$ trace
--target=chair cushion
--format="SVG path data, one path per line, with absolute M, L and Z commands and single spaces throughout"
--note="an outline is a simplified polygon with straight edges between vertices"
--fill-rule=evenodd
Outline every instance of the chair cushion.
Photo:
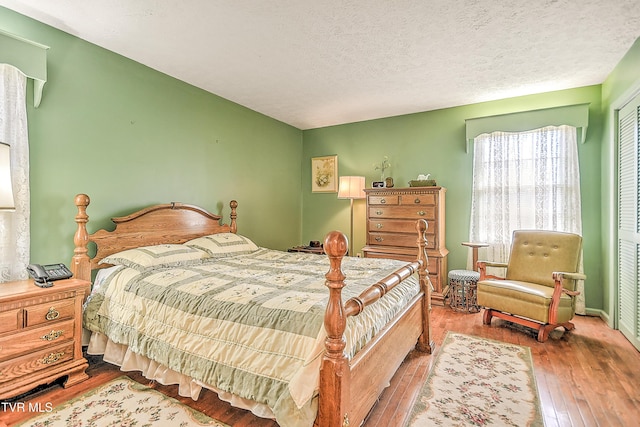
M 582 240 L 581 236 L 575 234 L 540 230 L 516 230 L 513 234 L 512 246 L 506 275 L 506 279 L 513 281 L 519 281 L 537 283 L 551 287 L 555 286 L 552 275 L 554 271 L 576 272 L 580 257 Z M 564 285 L 573 291 L 574 281 L 568 281 Z
M 478 305 L 530 319 L 544 324 L 548 323 L 549 317 L 548 313 L 553 291 L 552 287 L 523 281 L 505 280 L 492 280 L 479 281 L 477 285 L 477 293 Z M 565 294 L 561 295 L 557 323 L 563 323 L 571 320 L 575 311 L 575 300 Z

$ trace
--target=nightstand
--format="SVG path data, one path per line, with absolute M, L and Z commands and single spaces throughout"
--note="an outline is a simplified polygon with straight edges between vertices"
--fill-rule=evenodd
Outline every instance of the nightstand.
M 288 252 L 298 252 L 311 253 L 321 255 L 326 255 L 322 246 L 318 247 L 304 246 L 297 246 L 288 249 Z
M 29 280 L 0 283 L 0 399 L 4 399 L 24 393 L 39 385 L 50 383 L 63 376 L 68 376 L 64 384 L 65 389 L 88 378 L 85 371 L 88 366 L 87 360 L 83 357 L 81 345 L 82 327 L 82 304 L 90 289 L 92 283 L 82 280 L 68 279 L 54 282 L 51 288 L 40 288 Z

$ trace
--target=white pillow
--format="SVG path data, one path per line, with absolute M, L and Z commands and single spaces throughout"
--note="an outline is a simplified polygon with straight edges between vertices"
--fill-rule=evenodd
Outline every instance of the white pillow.
M 179 244 L 163 244 L 141 247 L 127 250 L 112 254 L 102 259 L 99 263 L 103 264 L 122 265 L 143 272 L 151 268 L 176 266 L 188 264 L 194 261 L 199 261 L 210 257 L 207 252 L 191 247 Z
M 184 245 L 207 252 L 210 257 L 223 257 L 233 255 L 247 254 L 258 250 L 259 248 L 256 244 L 246 237 L 233 233 L 219 233 L 198 238 L 188 241 Z

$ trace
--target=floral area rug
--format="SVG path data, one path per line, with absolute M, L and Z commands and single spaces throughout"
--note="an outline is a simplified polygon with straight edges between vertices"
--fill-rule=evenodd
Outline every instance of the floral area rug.
M 225 424 L 215 420 L 155 390 L 151 389 L 123 376 L 109 382 L 55 408 L 50 412 L 38 416 L 21 424 L 21 427 L 35 427 L 72 426 L 76 427 L 129 426 L 171 426 L 175 427 L 202 426 L 229 427 Z
M 448 332 L 432 368 L 412 410 L 406 426 L 416 427 L 425 426 L 544 426 L 534 374 L 530 348 L 526 347 L 494 341 L 457 333 Z

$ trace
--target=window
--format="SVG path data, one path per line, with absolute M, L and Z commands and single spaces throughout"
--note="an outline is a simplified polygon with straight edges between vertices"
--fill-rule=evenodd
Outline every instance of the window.
M 26 76 L 17 68 L 7 64 L 0 64 L 0 140 L 11 147 L 11 174 L 15 204 L 15 212 L 0 211 L 0 282 L 27 278 L 25 267 L 29 263 L 30 246 L 29 215 L 29 158 L 26 107 Z
M 546 127 L 522 132 L 494 132 L 477 136 L 474 141 L 473 182 L 470 233 L 471 241 L 489 243 L 483 258 L 491 261 L 506 262 L 509 256 L 512 232 L 517 229 L 544 229 L 582 234 L 579 168 L 575 127 L 563 125 Z M 583 312 L 584 302 L 583 284 L 579 283 L 581 294 L 578 303 L 578 312 Z

